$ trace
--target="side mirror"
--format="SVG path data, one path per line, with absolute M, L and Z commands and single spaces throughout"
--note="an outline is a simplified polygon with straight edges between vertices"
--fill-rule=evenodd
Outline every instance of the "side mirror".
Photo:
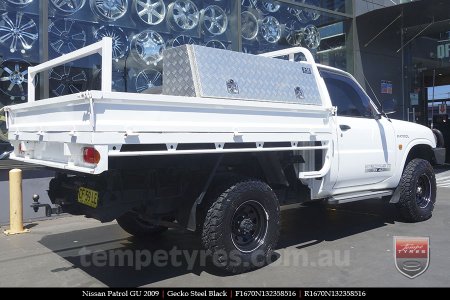
M 398 109 L 398 105 L 396 100 L 395 99 L 391 99 L 389 100 L 383 101 L 383 111 L 387 114 L 394 114 Z

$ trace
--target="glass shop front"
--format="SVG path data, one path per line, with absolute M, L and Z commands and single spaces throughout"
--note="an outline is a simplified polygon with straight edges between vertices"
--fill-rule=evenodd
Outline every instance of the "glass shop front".
M 402 23 L 404 58 L 404 79 L 405 119 L 438 129 L 442 132 L 442 136 L 438 142 L 442 146 L 446 146 L 447 152 L 447 162 L 450 161 L 450 125 L 449 117 L 450 111 L 450 1 L 431 0 L 431 2 L 421 1 L 406 6 L 403 10 L 404 21 Z

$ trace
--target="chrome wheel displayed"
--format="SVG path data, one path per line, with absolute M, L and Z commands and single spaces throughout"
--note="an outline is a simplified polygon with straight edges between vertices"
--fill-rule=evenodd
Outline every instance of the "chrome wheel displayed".
M 243 7 L 250 8 L 257 8 L 258 2 L 258 0 L 241 0 L 241 4 Z
M 144 91 L 153 87 L 162 86 L 162 73 L 157 70 L 151 69 L 146 69 L 142 71 L 136 76 L 135 84 L 136 90 L 139 93 L 145 92 Z
M 113 70 L 112 73 L 112 77 L 111 90 L 114 92 L 125 92 L 126 90 L 126 76 L 123 70 Z M 92 86 L 90 89 L 95 90 L 101 90 L 102 75 L 101 71 L 102 71 L 101 67 L 100 69 L 96 68 L 93 72 L 93 76 L 94 78 Z M 128 69 L 130 70 L 126 73 L 133 73 L 135 69 Z
M 50 2 L 57 12 L 64 15 L 70 15 L 75 13 L 79 11 L 85 4 L 85 0 L 51 0 Z
M 168 41 L 168 46 L 173 48 L 174 47 L 180 46 L 183 45 L 194 45 L 198 43 L 191 37 L 186 35 L 180 35 L 173 39 Z
M 228 25 L 228 17 L 223 9 L 216 5 L 211 5 L 202 10 L 200 19 L 201 21 L 203 32 L 208 34 L 215 35 L 220 35 L 224 33 L 227 29 Z
M 0 66 L 0 89 L 5 95 L 9 96 L 11 101 L 25 101 L 27 95 L 28 69 L 31 65 L 30 63 L 24 60 L 18 59 L 12 60 L 4 60 Z
M 32 0 L 7 0 L 7 3 L 10 4 L 23 7 L 28 5 L 34 1 Z
M 166 6 L 162 0 L 134 0 L 134 6 L 136 10 L 138 16 L 141 20 L 147 24 L 151 25 L 155 25 L 159 24 L 164 20 L 166 13 Z
M 292 15 L 293 16 L 295 16 L 298 20 L 300 13 L 301 15 L 302 10 L 297 8 L 292 7 L 288 7 L 287 9 L 288 13 Z
M 133 51 L 136 55 L 137 59 L 144 61 L 148 65 L 152 64 L 156 64 L 163 59 L 163 51 L 165 48 L 165 44 L 164 40 L 161 35 L 154 31 L 150 30 L 146 30 L 134 36 L 131 43 L 131 47 Z
M 316 49 L 319 47 L 321 40 L 320 33 L 317 28 L 313 25 L 308 25 L 303 29 L 304 35 L 303 41 L 306 47 L 310 49 Z
M 208 41 L 205 45 L 207 47 L 221 49 L 225 49 L 223 50 L 227 49 L 225 45 L 220 41 L 216 40 L 210 40 L 212 41 Z
M 281 37 L 281 30 L 282 32 L 281 26 L 279 22 L 275 17 L 269 16 L 264 18 L 261 22 L 260 29 L 261 35 L 264 39 L 265 40 L 270 43 L 274 43 L 278 42 Z
M 294 16 L 301 22 L 305 24 L 309 22 L 318 20 L 320 16 L 319 12 L 313 9 L 305 8 L 297 8 L 289 7 L 288 10 L 289 13 Z M 319 3 L 315 1 L 317 0 L 312 1 L 306 0 L 302 0 L 303 3 L 308 4 L 314 6 L 319 6 Z
M 90 5 L 92 12 L 96 15 L 101 19 L 105 21 L 114 21 L 124 16 L 128 9 L 128 0 L 90 0 Z
M 171 28 L 175 30 L 181 30 L 185 31 L 194 29 L 198 25 L 199 21 L 199 11 L 196 5 L 192 1 L 188 0 L 178 0 L 168 5 L 168 22 Z
M 73 19 L 60 19 L 50 23 L 49 28 L 49 34 L 50 46 L 53 50 L 59 54 L 65 54 L 79 49 L 85 46 L 87 38 L 86 37 L 86 33 L 82 27 Z
M 17 51 L 24 53 L 32 48 L 34 43 L 38 40 L 38 29 L 36 23 L 30 18 L 26 16 L 21 12 L 15 13 L 2 13 L 0 21 L 0 43 L 9 48 L 10 52 L 13 53 Z
M 303 9 L 302 12 L 299 17 L 303 22 L 303 23 L 307 23 L 313 21 L 315 21 L 319 19 L 320 15 L 316 10 L 308 9 Z
M 299 22 L 296 20 L 291 20 L 286 23 L 285 28 L 286 40 L 290 46 L 299 46 L 301 43 L 303 39 L 304 34 L 302 30 L 300 30 Z
M 78 93 L 87 90 L 88 78 L 84 70 L 73 68 L 73 64 L 66 64 L 66 65 L 54 68 L 50 70 L 49 75 L 51 91 L 55 96 L 59 96 Z
M 241 34 L 242 38 L 246 40 L 252 40 L 256 38 L 258 34 L 259 30 L 259 27 L 258 20 L 255 15 L 248 11 L 245 11 L 241 13 L 241 23 L 242 21 Z
M 304 18 L 308 21 L 315 21 L 319 19 L 320 15 L 320 13 L 316 10 L 306 8 L 304 9 L 303 10 L 303 14 Z M 320 7 L 320 1 L 318 0 L 303 0 L 304 3 L 313 6 Z
M 307 18 L 305 14 L 304 9 L 294 8 L 291 7 L 287 9 L 289 13 L 297 18 L 297 20 L 304 24 L 309 23 L 307 22 L 311 21 L 311 20 Z
M 113 59 L 117 61 L 123 58 L 128 54 L 129 48 L 129 43 L 128 38 L 122 29 L 117 26 L 107 25 L 99 28 L 94 34 L 95 39 L 99 41 L 104 37 L 111 37 L 113 45 L 112 49 L 113 51 Z
M 279 2 L 271 0 L 262 0 L 262 7 L 265 12 L 269 13 L 273 13 L 278 12 L 281 6 Z

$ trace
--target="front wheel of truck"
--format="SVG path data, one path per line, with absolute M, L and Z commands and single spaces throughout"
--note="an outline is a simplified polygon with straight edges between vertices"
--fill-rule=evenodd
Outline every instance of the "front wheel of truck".
M 232 273 L 242 273 L 263 266 L 268 263 L 271 258 L 279 236 L 280 224 L 280 212 L 278 200 L 272 189 L 265 183 L 255 180 L 248 180 L 235 183 L 213 201 L 209 208 L 204 222 L 202 236 L 202 243 L 206 250 L 210 251 L 213 264 L 218 267 Z
M 436 199 L 436 180 L 434 171 L 431 165 L 428 161 L 421 159 L 414 159 L 409 162 L 404 171 L 400 183 L 400 199 L 397 205 L 402 216 L 407 222 L 419 222 L 429 219 L 432 215 Z
M 141 216 L 137 213 L 131 211 L 126 213 L 120 217 L 116 219 L 116 220 L 120 227 L 128 233 L 134 236 L 139 237 L 148 237 L 155 236 L 159 235 L 169 229 L 166 227 L 155 225 L 150 222 Z

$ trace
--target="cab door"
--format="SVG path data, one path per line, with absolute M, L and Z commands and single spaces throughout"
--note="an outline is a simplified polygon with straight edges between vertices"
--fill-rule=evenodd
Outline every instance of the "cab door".
M 377 116 L 373 103 L 356 81 L 347 75 L 328 71 L 322 71 L 322 75 L 327 86 L 332 103 L 337 108 L 338 164 L 339 164 L 337 178 L 334 189 L 359 186 L 372 185 L 383 181 L 393 176 L 395 165 L 395 133 L 392 123 L 384 117 Z

